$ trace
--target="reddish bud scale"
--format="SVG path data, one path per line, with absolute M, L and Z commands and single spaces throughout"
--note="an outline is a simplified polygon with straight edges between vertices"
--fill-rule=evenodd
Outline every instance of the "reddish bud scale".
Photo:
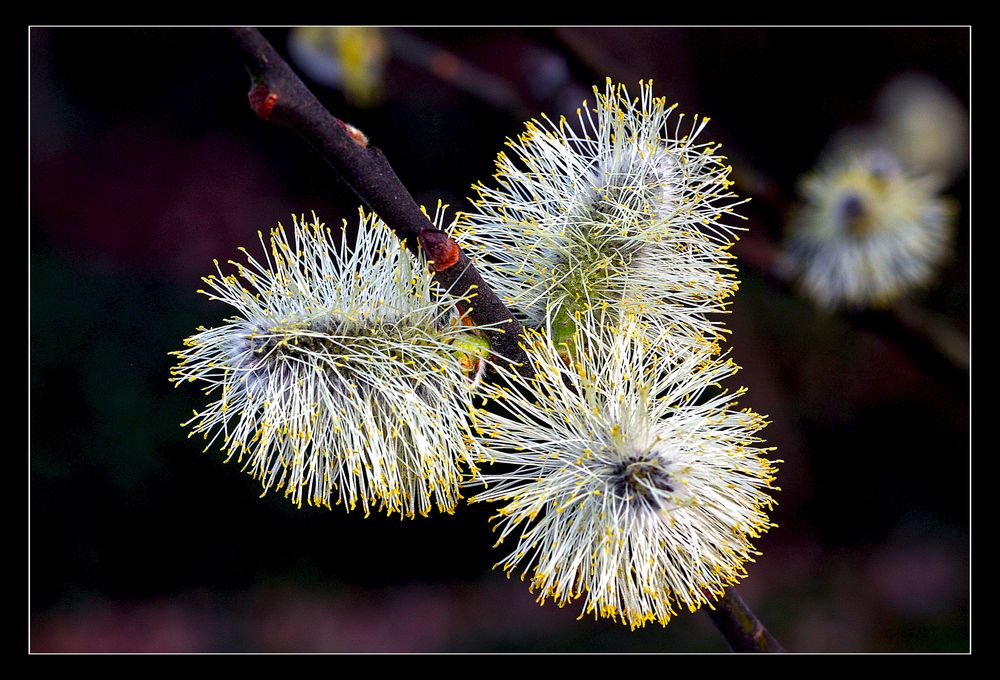
M 248 94 L 248 99 L 251 107 L 260 119 L 268 120 L 273 109 L 278 100 L 278 95 L 269 91 L 266 85 L 259 83 L 252 88 Z
M 460 249 L 458 245 L 452 238 L 442 231 L 435 229 L 423 229 L 419 235 L 420 244 L 427 256 L 433 271 L 442 271 L 456 264 L 460 257 Z
M 356 144 L 363 149 L 367 148 L 369 142 L 368 138 L 361 130 L 354 126 L 339 119 L 335 119 L 339 126 L 347 132 L 347 133 Z

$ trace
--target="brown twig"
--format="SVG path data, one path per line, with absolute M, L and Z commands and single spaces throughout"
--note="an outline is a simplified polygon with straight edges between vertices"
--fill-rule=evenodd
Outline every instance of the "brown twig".
M 771 635 L 745 602 L 733 588 L 729 588 L 723 598 L 707 608 L 707 613 L 726 640 L 731 650 L 735 652 L 763 652 L 776 653 L 785 651 L 778 641 Z
M 526 365 L 524 351 L 521 347 L 522 327 L 485 281 L 460 247 L 445 233 L 435 228 L 404 186 L 381 151 L 370 143 L 361 131 L 331 115 L 256 28 L 229 28 L 224 31 L 238 51 L 251 76 L 252 86 L 248 96 L 251 107 L 261 118 L 287 126 L 296 132 L 327 161 L 364 204 L 381 218 L 413 252 L 424 251 L 431 262 L 434 277 L 440 286 L 458 299 L 474 299 L 467 312 L 474 324 L 491 327 L 484 331 L 495 358 L 520 366 Z

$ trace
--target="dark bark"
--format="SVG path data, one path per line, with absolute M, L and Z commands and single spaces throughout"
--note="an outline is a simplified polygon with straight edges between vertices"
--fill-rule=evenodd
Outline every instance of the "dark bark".
M 714 609 L 706 607 L 707 613 L 725 638 L 731 650 L 735 652 L 785 652 L 783 648 L 764 626 L 734 589 L 730 587 L 723 598 L 713 604 Z

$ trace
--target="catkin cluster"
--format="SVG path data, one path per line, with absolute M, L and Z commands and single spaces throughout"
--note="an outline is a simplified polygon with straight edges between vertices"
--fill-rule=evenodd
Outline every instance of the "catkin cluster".
M 479 329 L 458 311 L 476 304 L 472 299 L 457 301 L 436 290 L 423 259 L 411 256 L 376 218 L 362 215 L 355 247 L 348 249 L 344 232 L 296 218 L 292 238 L 279 226 L 265 243 L 265 261 L 231 262 L 236 272 L 207 277 L 208 295 L 237 309 L 235 316 L 186 340 L 171 379 L 200 382 L 212 401 L 186 424 L 270 488 L 280 489 L 295 503 L 373 508 L 408 516 L 454 510 L 463 489 L 473 489 L 473 502 L 496 502 L 495 531 L 509 551 L 498 566 L 529 578 L 541 601 L 582 602 L 583 611 L 638 627 L 652 620 L 664 624 L 681 608 L 696 609 L 739 580 L 756 553 L 750 541 L 768 529 L 774 466 L 758 434 L 767 420 L 736 403 L 743 393 L 720 385 L 739 369 L 722 350 L 725 315 L 739 284 L 731 248 L 741 199 L 731 191 L 730 169 L 715 143 L 704 139 L 708 118 L 687 118 L 641 82 L 636 99 L 610 80 L 593 107 L 584 102 L 575 121 L 532 121 L 498 158 L 494 184 L 476 184 L 477 199 L 448 228 L 503 300 L 529 328 L 522 339 L 528 365 L 512 367 L 499 361 L 482 377 L 487 351 Z M 433 222 L 444 227 L 440 205 Z

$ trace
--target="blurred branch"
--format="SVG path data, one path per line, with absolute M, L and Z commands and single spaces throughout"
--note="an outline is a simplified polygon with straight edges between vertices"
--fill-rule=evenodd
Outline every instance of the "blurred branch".
M 608 44 L 595 40 L 590 37 L 595 29 L 583 27 L 558 27 L 550 30 L 548 34 L 557 50 L 565 54 L 567 59 L 572 59 L 578 71 L 589 72 L 595 76 L 598 83 L 609 77 L 616 81 L 625 83 L 631 86 L 641 81 L 650 81 L 650 76 L 634 64 L 615 56 Z M 695 95 L 689 84 L 675 74 L 672 78 L 667 76 L 667 85 L 673 101 L 686 103 L 689 107 L 696 104 Z M 674 70 L 683 69 L 683 59 L 678 59 L 684 49 L 684 32 L 674 29 L 668 44 L 661 45 L 661 49 L 667 54 Z
M 447 291 L 458 298 L 475 298 L 475 303 L 467 310 L 470 319 L 478 325 L 493 326 L 484 330 L 494 356 L 516 364 L 525 365 L 524 351 L 520 346 L 522 327 L 485 281 L 457 243 L 444 232 L 435 228 L 398 177 L 381 151 L 370 144 L 361 131 L 331 115 L 256 28 L 230 28 L 223 30 L 240 55 L 251 76 L 250 105 L 260 118 L 285 125 L 296 132 L 327 161 L 364 204 L 379 216 L 413 252 L 423 249 L 431 262 L 434 278 Z
M 889 312 L 897 323 L 911 333 L 923 337 L 954 365 L 968 371 L 970 367 L 969 342 L 945 317 L 923 308 L 909 301 L 900 301 Z
M 388 33 L 393 53 L 397 58 L 421 69 L 459 90 L 488 104 L 499 111 L 503 111 L 520 121 L 527 120 L 542 110 L 558 113 L 575 111 L 583 100 L 589 96 L 590 91 L 581 87 L 571 75 L 570 68 L 561 52 L 530 43 L 521 46 L 503 66 L 515 75 L 506 78 L 477 67 L 458 55 L 402 29 L 395 29 Z
M 448 83 L 457 89 L 485 102 L 499 110 L 504 110 L 519 119 L 526 119 L 533 113 L 516 89 L 505 80 L 473 65 L 452 52 L 421 38 L 409 31 L 402 29 L 392 29 L 387 32 L 393 55 L 406 62 L 423 70 Z
M 910 301 L 902 300 L 885 310 L 871 310 L 843 313 L 844 317 L 856 325 L 891 337 L 914 353 L 925 354 L 930 352 L 946 361 L 950 366 L 968 372 L 970 363 L 968 339 L 952 325 L 949 320 Z M 790 271 L 782 265 L 780 253 L 776 245 L 763 237 L 743 237 L 737 247 L 739 260 L 758 272 L 774 285 L 786 291 L 791 290 L 793 279 Z
M 709 616 L 725 638 L 731 650 L 735 652 L 755 652 L 774 653 L 785 652 L 784 648 L 767 630 L 736 591 L 731 587 L 726 590 L 726 595 L 707 610 Z
M 630 83 L 640 80 L 629 66 L 611 58 L 601 47 L 575 30 L 563 27 L 552 28 L 552 34 L 560 44 L 586 68 L 595 74 L 606 73 L 611 69 L 622 79 Z

